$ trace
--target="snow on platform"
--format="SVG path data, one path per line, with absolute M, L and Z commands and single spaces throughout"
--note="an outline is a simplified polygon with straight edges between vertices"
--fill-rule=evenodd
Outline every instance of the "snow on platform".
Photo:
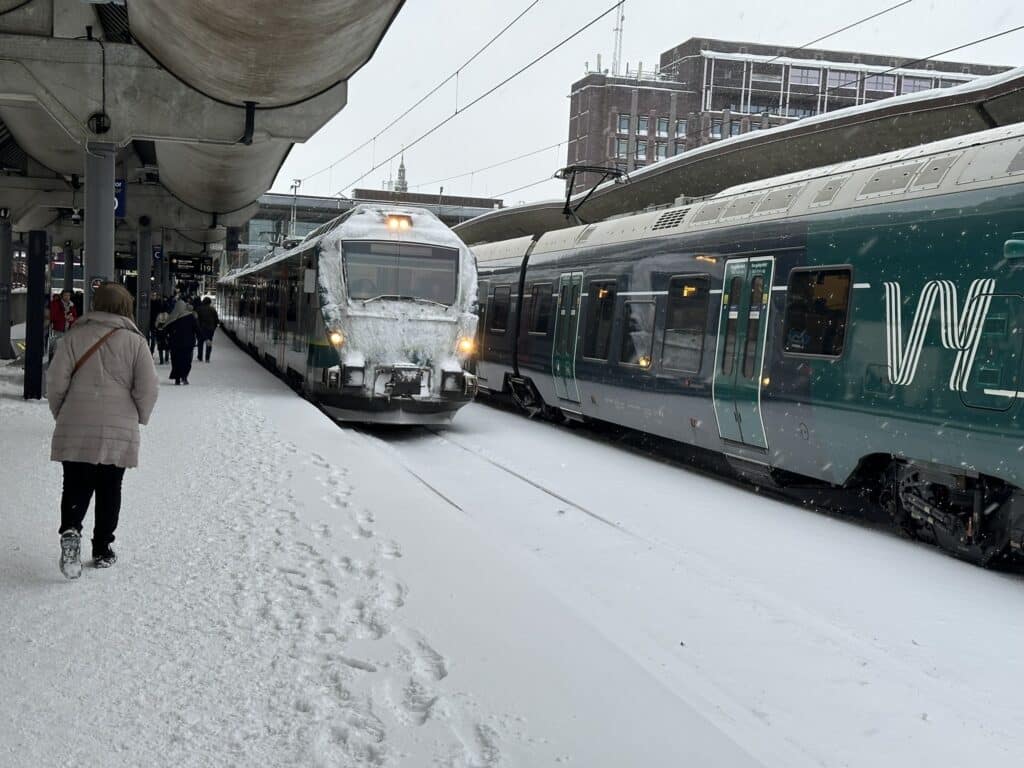
M 0 365 L 0 766 L 57 765 L 152 766 L 633 766 L 745 766 L 810 763 L 785 732 L 758 756 L 764 738 L 745 738 L 745 701 L 732 706 L 701 696 L 700 681 L 716 673 L 687 661 L 676 640 L 653 657 L 648 642 L 634 649 L 608 628 L 638 617 L 605 613 L 589 586 L 593 574 L 575 574 L 573 592 L 549 581 L 531 542 L 504 534 L 518 522 L 534 530 L 547 507 L 519 509 L 496 525 L 493 490 L 468 478 L 458 509 L 414 477 L 391 446 L 335 425 L 221 337 L 211 366 L 195 365 L 188 388 L 164 384 L 151 425 L 144 428 L 140 468 L 127 472 L 116 566 L 107 572 L 87 568 L 79 581 L 67 583 L 57 571 L 60 471 L 48 458 L 52 422 L 45 402 L 21 400 L 21 369 Z M 588 516 L 558 519 L 560 541 L 608 559 L 609 572 L 619 579 L 627 562 L 642 560 L 647 544 L 606 540 L 605 526 Z M 619 582 L 617 589 L 669 597 L 693 577 L 680 572 L 677 585 Z M 434 433 L 410 433 L 397 439 L 434 445 Z M 683 606 L 664 599 L 656 610 L 663 620 Z M 439 451 L 437 460 L 461 463 L 462 456 Z

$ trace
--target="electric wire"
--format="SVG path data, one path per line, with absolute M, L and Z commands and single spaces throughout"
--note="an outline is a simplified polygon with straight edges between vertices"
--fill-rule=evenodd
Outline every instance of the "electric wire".
M 384 133 L 417 108 L 453 79 L 457 79 L 459 74 L 538 4 L 542 0 L 535 0 L 531 3 L 474 53 L 458 68 L 437 84 L 413 104 L 387 124 L 374 135 L 336 161 L 301 179 L 304 182 L 332 169 L 342 162 L 372 143 Z
M 507 195 L 527 189 L 538 185 L 547 181 L 551 181 L 554 177 L 550 176 L 546 176 L 538 180 L 519 187 L 502 192 L 495 195 L 495 198 L 502 198 Z
M 523 159 L 560 147 L 567 142 L 561 141 L 554 144 L 538 149 L 486 166 L 469 171 L 444 178 L 420 184 L 414 185 L 413 189 L 418 189 L 431 186 L 480 173 Z
M 30 4 L 34 0 L 25 0 L 19 4 L 0 12 L 0 17 L 14 12 Z
M 456 117 L 474 106 L 556 51 L 594 25 L 618 7 L 618 1 L 607 9 L 516 71 L 469 102 L 463 107 L 436 124 L 407 144 L 372 167 L 350 183 L 343 186 L 342 190 L 352 187 L 368 175 L 395 158 L 400 154 L 424 140 Z
M 815 44 L 881 16 L 913 2 L 913 0 L 904 0 L 891 6 L 827 34 L 800 46 L 795 48 L 789 49 L 767 61 L 763 64 L 769 64 L 781 58 L 786 57 L 793 53 L 807 48 Z
M 904 62 L 896 66 L 877 72 L 872 72 L 857 79 L 841 83 L 826 89 L 826 94 L 841 88 L 855 87 L 868 78 L 891 73 L 927 62 L 933 59 L 994 39 L 1019 31 L 1024 30 L 1024 24 L 944 50 L 919 59 Z

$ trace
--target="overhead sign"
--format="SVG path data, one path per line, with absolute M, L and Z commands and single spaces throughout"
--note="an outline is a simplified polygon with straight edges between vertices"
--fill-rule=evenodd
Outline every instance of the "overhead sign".
M 115 217 L 121 219 L 125 218 L 126 214 L 126 184 L 124 179 L 116 179 L 114 183 L 115 201 L 114 200 Z
M 152 257 L 154 261 L 160 261 L 163 257 L 162 245 L 153 245 L 152 248 Z
M 169 260 L 170 272 L 181 275 L 187 274 L 190 275 L 211 275 L 214 273 L 212 257 L 206 256 L 182 256 L 172 255 Z

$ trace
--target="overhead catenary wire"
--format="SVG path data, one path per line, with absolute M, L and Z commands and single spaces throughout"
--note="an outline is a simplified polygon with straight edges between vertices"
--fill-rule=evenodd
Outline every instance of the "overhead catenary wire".
M 486 166 L 462 173 L 420 184 L 414 185 L 415 189 L 432 186 L 484 172 L 492 169 L 554 149 L 562 146 L 567 141 L 561 141 L 556 143 L 491 164 Z
M 507 195 L 533 187 L 545 182 L 553 180 L 554 176 L 546 176 L 538 180 L 519 187 L 499 193 L 494 196 L 496 198 L 501 198 Z
M 459 74 L 538 4 L 542 0 L 534 0 L 450 74 L 433 87 L 413 104 L 379 130 L 376 134 L 331 164 L 301 179 L 304 182 L 332 169 L 372 143 L 383 134 L 421 105 L 448 83 L 455 79 L 457 85 Z M 457 92 L 456 94 L 456 112 L 457 108 Z
M 343 186 L 339 194 L 344 190 L 352 187 L 364 178 L 412 147 L 424 140 L 456 117 L 474 106 L 522 74 L 594 25 L 618 7 L 618 1 L 604 11 L 516 71 L 469 102 L 463 107 L 436 124 L 410 142 L 404 144 L 402 148 L 377 163 L 353 181 Z
M 913 2 L 915 0 L 902 0 L 902 1 L 884 9 L 838 29 L 795 48 L 789 49 L 767 61 L 763 64 L 769 64 L 781 58 L 786 57 L 795 52 L 805 49 L 822 41 L 872 20 Z
M 910 68 L 948 54 L 1019 31 L 1024 30 L 1024 24 L 944 50 L 919 59 L 904 62 L 896 66 L 877 72 L 871 72 L 854 80 L 843 82 L 826 89 L 826 94 L 841 88 L 855 87 L 868 78 L 892 73 L 902 69 Z

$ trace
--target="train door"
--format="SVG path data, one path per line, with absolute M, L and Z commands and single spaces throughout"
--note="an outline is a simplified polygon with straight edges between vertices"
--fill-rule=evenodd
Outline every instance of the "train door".
M 761 393 L 774 257 L 754 257 L 729 260 L 725 265 L 713 384 L 713 402 L 721 438 L 767 449 L 767 444 L 761 411 Z
M 477 301 L 478 313 L 478 319 L 476 335 L 476 374 L 482 382 L 487 382 L 487 364 L 481 364 L 485 347 L 485 337 L 488 314 L 487 309 L 490 289 L 489 282 L 481 281 L 478 285 Z
M 962 381 L 951 381 L 951 386 L 960 390 L 961 399 L 966 406 L 998 411 L 1009 411 L 1019 398 L 1024 398 L 1024 387 L 1021 382 L 1022 346 L 1024 342 L 1024 298 L 1013 294 L 984 294 L 974 298 L 965 309 L 963 317 L 981 324 L 977 344 L 973 350 L 973 360 L 966 358 L 971 352 L 970 348 L 957 353 L 958 357 L 965 356 L 965 366 L 961 370 Z
M 580 399 L 575 367 L 583 273 L 578 272 L 561 274 L 558 285 L 558 300 L 552 352 L 552 373 L 556 395 L 561 399 L 579 403 Z

